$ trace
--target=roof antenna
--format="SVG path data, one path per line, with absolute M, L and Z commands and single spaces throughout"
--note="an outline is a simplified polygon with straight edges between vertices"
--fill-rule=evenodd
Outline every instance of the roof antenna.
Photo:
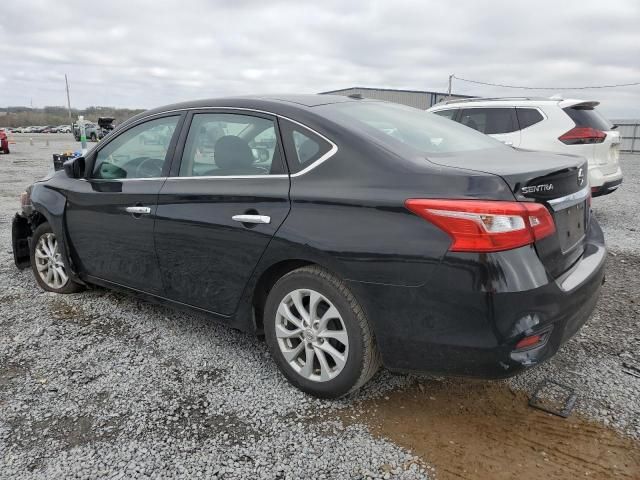
M 356 99 L 360 100 L 364 99 L 363 95 L 360 93 L 353 93 L 348 95 L 348 98 Z

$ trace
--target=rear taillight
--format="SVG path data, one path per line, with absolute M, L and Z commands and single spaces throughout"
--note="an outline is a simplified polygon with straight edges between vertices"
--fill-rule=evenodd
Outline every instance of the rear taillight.
M 448 234 L 454 240 L 449 250 L 460 252 L 491 252 L 507 250 L 531 244 L 554 233 L 555 225 L 551 215 L 544 205 L 535 203 L 500 201 L 419 199 L 409 199 L 404 203 L 407 209 L 434 224 Z
M 606 133 L 602 131 L 589 127 L 575 127 L 562 135 L 558 139 L 567 145 L 584 144 L 589 144 L 602 143 L 606 137 Z

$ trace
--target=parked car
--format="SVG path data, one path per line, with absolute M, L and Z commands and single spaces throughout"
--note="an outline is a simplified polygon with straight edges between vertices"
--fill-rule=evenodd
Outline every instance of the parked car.
M 71 126 L 69 125 L 60 125 L 56 127 L 56 132 L 59 133 L 71 133 Z
M 55 133 L 57 132 L 57 128 L 54 126 L 46 126 L 42 128 L 42 132 L 40 133 Z
M 511 146 L 518 148 L 584 156 L 589 162 L 589 180 L 593 196 L 609 194 L 617 189 L 622 182 L 623 176 L 619 163 L 620 136 L 613 125 L 596 110 L 599 102 L 554 97 L 550 98 L 474 98 L 450 101 L 436 105 L 428 110 L 438 115 L 451 119 L 489 135 Z
M 6 132 L 4 129 L 0 129 L 0 151 L 5 154 L 9 154 L 10 152 L 8 137 Z
M 96 124 L 91 122 L 85 122 L 85 135 L 86 139 L 91 141 L 96 142 L 104 136 L 103 130 Z M 79 125 L 75 122 L 73 125 L 73 131 L 74 137 L 76 141 L 81 141 L 80 129 Z
M 232 327 L 264 335 L 273 359 L 288 380 L 302 390 L 321 397 L 339 397 L 365 384 L 379 367 L 485 377 L 508 377 L 547 359 L 582 326 L 594 309 L 604 276 L 606 254 L 603 233 L 591 213 L 586 161 L 580 157 L 516 150 L 462 125 L 401 105 L 336 96 L 303 95 L 286 97 L 252 97 L 180 103 L 148 111 L 127 120 L 84 156 L 65 162 L 64 169 L 32 185 L 22 196 L 22 209 L 12 220 L 14 262 L 20 268 L 31 267 L 42 290 L 70 294 L 93 284 L 126 291 L 161 302 L 206 313 Z M 148 144 L 139 140 L 151 132 L 170 130 L 169 142 Z M 252 149 L 257 144 L 261 150 L 269 137 L 276 142 L 266 161 Z

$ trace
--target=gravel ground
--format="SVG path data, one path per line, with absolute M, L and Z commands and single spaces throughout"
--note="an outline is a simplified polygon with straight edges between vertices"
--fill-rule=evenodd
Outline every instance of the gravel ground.
M 10 223 L 18 205 L 18 196 L 24 187 L 47 172 L 52 152 L 79 148 L 64 135 L 32 135 L 35 144 L 30 147 L 28 137 L 16 135 L 18 143 L 9 156 L 0 156 L 0 478 L 216 478 L 381 478 L 392 475 L 402 478 L 426 478 L 426 466 L 407 451 L 383 439 L 374 439 L 363 425 L 345 426 L 338 421 L 309 419 L 328 409 L 347 406 L 348 401 L 326 402 L 310 398 L 289 385 L 273 364 L 264 342 L 201 317 L 142 302 L 131 297 L 100 289 L 73 295 L 57 295 L 39 291 L 30 271 L 19 272 L 12 263 Z M 372 395 L 405 384 L 409 379 L 381 373 L 361 395 Z
M 354 408 L 355 402 L 414 384 L 415 377 L 379 373 L 362 392 L 344 401 L 330 402 L 309 398 L 289 385 L 278 372 L 262 341 L 196 316 L 141 302 L 131 297 L 101 289 L 64 297 L 39 291 L 29 271 L 18 272 L 13 265 L 10 244 L 10 221 L 18 205 L 18 193 L 48 170 L 51 153 L 78 146 L 63 135 L 33 135 L 35 145 L 29 146 L 28 136 L 18 136 L 10 156 L 0 156 L 0 478 L 369 478 L 425 478 L 431 468 L 410 452 L 382 438 L 374 438 L 364 426 L 334 421 L 333 409 Z M 636 326 L 639 310 L 640 225 L 636 215 L 640 169 L 640 157 L 624 157 L 625 185 L 609 198 L 594 199 L 594 208 L 606 231 L 613 252 L 603 296 L 593 320 L 552 361 L 510 382 L 528 391 L 545 375 L 577 387 L 580 393 L 578 411 L 614 426 L 626 434 L 640 438 L 640 379 L 623 372 L 623 363 L 639 364 L 640 335 Z

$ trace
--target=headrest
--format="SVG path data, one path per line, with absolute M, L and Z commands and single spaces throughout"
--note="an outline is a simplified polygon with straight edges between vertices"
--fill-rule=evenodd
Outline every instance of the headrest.
M 214 149 L 214 161 L 220 170 L 241 169 L 251 166 L 254 162 L 254 158 L 251 149 L 246 141 L 236 136 L 230 135 L 226 135 L 217 140 Z

